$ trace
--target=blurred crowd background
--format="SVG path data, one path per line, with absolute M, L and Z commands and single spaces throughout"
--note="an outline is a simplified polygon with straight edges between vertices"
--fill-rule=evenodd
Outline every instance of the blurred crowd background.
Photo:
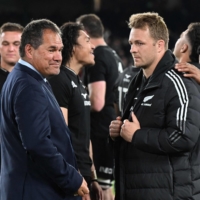
M 47 18 L 53 21 L 59 26 L 68 21 L 74 21 L 79 16 L 83 14 L 94 13 L 100 17 L 105 27 L 105 38 L 109 45 L 116 50 L 122 59 L 125 67 L 126 67 L 132 64 L 132 59 L 129 52 L 129 46 L 128 42 L 129 30 L 127 22 L 131 14 L 142 12 L 158 12 L 164 19 L 170 31 L 170 37 L 169 48 L 173 49 L 175 43 L 182 31 L 186 29 L 189 23 L 200 21 L 200 0 L 53 0 L 0 0 L 0 25 L 6 22 L 14 22 L 19 23 L 24 26 L 33 19 Z

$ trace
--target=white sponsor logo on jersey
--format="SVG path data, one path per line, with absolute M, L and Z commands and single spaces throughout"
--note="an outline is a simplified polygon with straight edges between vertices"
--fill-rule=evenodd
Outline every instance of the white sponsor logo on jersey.
M 125 76 L 123 80 L 124 82 L 128 82 L 129 84 L 130 80 L 131 75 L 127 74 L 125 74 Z
M 112 174 L 113 173 L 113 169 L 111 168 L 100 166 L 99 171 L 107 174 Z
M 125 77 L 128 79 L 132 76 L 128 74 L 125 74 Z
M 83 94 L 82 92 L 81 94 L 84 98 L 85 100 L 87 96 L 87 93 Z
M 84 106 L 90 106 L 91 104 L 91 102 L 89 101 L 84 101 Z

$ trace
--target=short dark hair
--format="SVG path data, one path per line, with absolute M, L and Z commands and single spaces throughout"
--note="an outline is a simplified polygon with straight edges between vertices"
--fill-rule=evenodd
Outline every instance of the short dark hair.
M 19 50 L 20 52 L 20 56 L 23 57 L 25 56 L 25 47 L 28 43 L 29 44 L 35 49 L 37 49 L 43 42 L 43 32 L 46 30 L 50 30 L 54 32 L 59 34 L 61 37 L 61 32 L 59 28 L 56 24 L 49 20 L 45 19 L 41 19 L 37 20 L 34 20 L 32 21 L 25 27 L 21 37 L 21 42 Z
M 190 57 L 189 55 L 191 61 L 194 62 L 199 62 L 199 57 L 200 51 L 199 53 L 200 43 L 200 23 L 198 22 L 193 23 L 189 24 L 188 29 L 186 36 L 191 46 L 191 52 Z
M 103 37 L 104 32 L 104 28 L 101 20 L 97 15 L 93 14 L 84 14 L 86 15 L 82 15 L 76 19 L 77 24 L 78 23 L 82 23 L 86 31 L 91 38 L 98 38 Z
M 167 50 L 168 46 L 169 38 L 169 34 L 168 29 L 163 19 L 158 13 L 150 12 L 148 12 L 144 13 L 132 14 L 129 20 L 129 28 L 143 28 L 148 27 L 150 32 L 151 37 L 156 41 L 161 39 L 165 41 L 165 47 Z
M 7 31 L 14 32 L 18 32 L 22 33 L 24 28 L 24 27 L 17 23 L 6 22 L 8 23 L 4 23 L 0 28 L 0 34 L 2 34 L 4 32 L 9 32 Z
M 83 30 L 84 32 L 84 28 L 82 24 L 78 24 L 74 22 L 66 22 L 68 23 L 64 23 L 60 28 L 60 29 L 62 33 L 62 39 L 64 47 L 62 51 L 62 57 L 63 57 L 62 61 L 62 65 L 66 65 L 70 60 L 70 57 L 71 59 L 73 53 L 73 49 L 74 45 L 78 45 L 77 40 L 80 34 L 80 31 Z

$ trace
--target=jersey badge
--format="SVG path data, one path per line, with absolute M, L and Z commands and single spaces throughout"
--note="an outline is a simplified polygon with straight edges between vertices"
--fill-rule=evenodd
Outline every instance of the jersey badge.
M 155 96 L 153 95 L 149 96 L 146 96 L 143 100 L 142 104 L 140 105 L 145 106 L 151 107 L 152 105 L 152 103 L 145 103 L 150 100 Z

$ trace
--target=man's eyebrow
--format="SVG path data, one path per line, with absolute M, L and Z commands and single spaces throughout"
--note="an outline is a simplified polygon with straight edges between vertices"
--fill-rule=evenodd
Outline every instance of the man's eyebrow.
M 137 39 L 139 40 L 130 41 L 132 40 L 127 41 L 130 43 L 138 43 L 136 42 L 146 43 L 144 41 Z
M 14 41 L 2 40 L 2 43 L 20 43 L 22 41 L 16 40 Z
M 90 37 L 86 35 L 85 38 L 89 39 L 90 41 Z
M 47 47 L 51 49 L 63 48 L 63 46 L 61 47 L 55 46 L 57 45 L 54 45 Z
M 49 48 L 58 48 L 56 46 L 52 45 L 52 46 L 47 47 Z

